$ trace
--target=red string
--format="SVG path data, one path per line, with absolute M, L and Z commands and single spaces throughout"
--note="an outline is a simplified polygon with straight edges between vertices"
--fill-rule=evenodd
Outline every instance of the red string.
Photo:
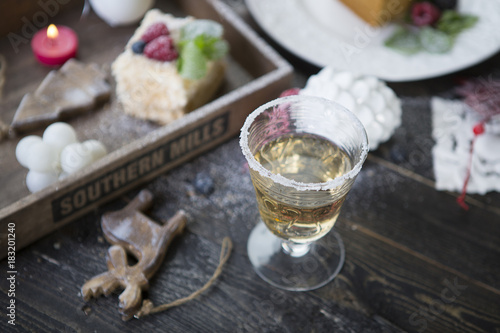
M 467 187 L 471 174 L 473 154 L 473 148 L 475 143 L 478 136 L 484 133 L 485 129 L 484 127 L 485 123 L 484 121 L 477 124 L 473 127 L 473 131 L 474 135 L 472 142 L 471 142 L 469 159 L 467 168 L 467 172 L 461 194 L 457 199 L 457 203 L 466 211 L 468 211 L 470 207 L 466 204 L 465 200 Z

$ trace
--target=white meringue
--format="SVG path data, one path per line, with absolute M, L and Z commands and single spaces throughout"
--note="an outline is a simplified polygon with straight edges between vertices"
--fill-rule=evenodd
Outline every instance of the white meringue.
M 365 128 L 369 139 L 370 149 L 374 150 L 378 147 L 380 143 L 387 141 L 392 135 L 396 128 L 400 126 L 402 110 L 400 101 L 392 89 L 388 87 L 385 83 L 374 77 L 361 75 L 345 71 L 338 71 L 330 66 L 326 66 L 319 73 L 310 77 L 307 82 L 304 88 L 298 94 L 322 97 L 332 100 L 342 105 L 358 116 Z

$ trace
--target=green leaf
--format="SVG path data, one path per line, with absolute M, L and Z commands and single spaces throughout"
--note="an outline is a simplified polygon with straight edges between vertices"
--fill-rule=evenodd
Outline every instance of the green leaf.
M 206 74 L 207 70 L 207 59 L 200 48 L 196 45 L 194 41 L 189 41 L 183 45 L 178 62 L 178 70 L 181 76 L 185 78 L 194 80 L 203 78 Z
M 212 44 L 219 40 L 218 38 L 213 37 L 203 34 L 197 36 L 197 37 L 193 39 L 194 42 L 201 51 L 206 55 L 211 47 Z
M 428 27 L 425 27 L 420 30 L 419 36 L 420 42 L 423 48 L 427 51 L 431 53 L 443 53 L 448 52 L 452 48 L 454 43 L 454 39 L 450 36 L 442 31 Z
M 228 53 L 229 49 L 229 44 L 224 40 L 219 39 L 210 45 L 210 48 L 207 49 L 206 54 L 207 58 L 211 60 L 215 60 L 219 59 L 223 57 Z
M 418 53 L 422 48 L 420 41 L 417 34 L 410 30 L 402 27 L 398 27 L 393 34 L 385 41 L 385 45 L 407 55 Z
M 181 40 L 191 40 L 195 39 L 198 35 L 203 35 L 220 39 L 223 35 L 223 27 L 218 23 L 214 21 L 210 20 L 203 19 L 199 19 L 188 23 L 181 29 Z
M 436 26 L 438 30 L 439 30 L 453 37 L 455 37 L 463 31 L 472 27 L 476 24 L 478 20 L 477 16 L 465 14 L 461 14 L 453 10 L 444 11 Z
M 194 40 L 195 43 L 209 60 L 215 60 L 223 57 L 228 51 L 229 47 L 226 41 L 222 40 L 218 38 L 211 37 L 204 34 L 197 36 Z
M 181 30 L 181 38 L 177 45 L 179 50 L 180 56 L 178 62 L 178 69 L 181 76 L 190 79 L 200 79 L 207 73 L 207 60 L 215 60 L 223 57 L 228 51 L 229 47 L 227 42 L 222 39 L 223 31 L 223 27 L 219 23 L 209 20 L 195 20 L 185 25 Z

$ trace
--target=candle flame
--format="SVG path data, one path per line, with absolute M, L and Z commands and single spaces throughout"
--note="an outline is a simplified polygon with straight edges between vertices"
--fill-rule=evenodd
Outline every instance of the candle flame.
M 54 24 L 50 24 L 48 28 L 47 29 L 47 37 L 51 39 L 55 39 L 57 38 L 59 33 L 57 28 Z

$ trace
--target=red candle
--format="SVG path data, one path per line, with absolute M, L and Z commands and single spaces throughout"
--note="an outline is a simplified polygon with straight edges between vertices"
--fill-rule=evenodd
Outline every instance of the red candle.
M 48 28 L 42 29 L 36 33 L 31 42 L 31 46 L 36 59 L 42 64 L 50 66 L 55 66 L 64 64 L 67 60 L 76 56 L 78 45 L 78 39 L 76 33 L 71 29 L 65 26 L 59 26 L 57 27 L 51 23 Z

